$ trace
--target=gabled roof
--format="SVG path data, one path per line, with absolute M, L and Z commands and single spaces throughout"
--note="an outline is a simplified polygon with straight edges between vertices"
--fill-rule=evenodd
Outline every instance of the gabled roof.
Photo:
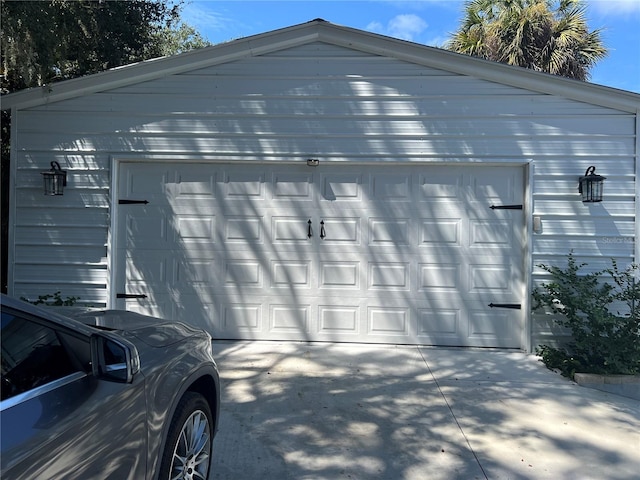
M 640 94 L 578 81 L 494 62 L 347 27 L 335 25 L 318 18 L 309 22 L 200 49 L 169 57 L 164 57 L 116 68 L 96 74 L 17 92 L 1 97 L 2 109 L 16 108 L 22 109 L 103 91 L 228 62 L 243 58 L 262 55 L 289 48 L 319 41 L 364 52 L 388 57 L 464 75 L 468 75 L 499 83 L 634 113 L 640 111 Z

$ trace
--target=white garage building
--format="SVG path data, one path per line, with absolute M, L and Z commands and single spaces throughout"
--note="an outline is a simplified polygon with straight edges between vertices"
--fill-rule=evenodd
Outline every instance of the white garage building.
M 9 294 L 33 298 L 58 291 L 86 303 L 181 319 L 206 328 L 217 338 L 484 346 L 529 349 L 555 333 L 544 316 L 531 315 L 531 289 L 545 277 L 538 263 L 562 264 L 571 250 L 593 270 L 608 265 L 610 257 L 625 265 L 638 259 L 638 187 L 640 95 L 519 69 L 315 20 L 305 24 L 3 97 L 3 108 L 12 108 L 12 169 L 9 250 Z M 582 203 L 577 181 L 592 164 L 605 179 L 603 203 Z M 42 175 L 54 160 L 68 173 L 64 196 L 43 196 Z

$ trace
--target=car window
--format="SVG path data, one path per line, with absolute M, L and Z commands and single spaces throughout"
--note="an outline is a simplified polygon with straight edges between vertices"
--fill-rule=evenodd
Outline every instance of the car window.
M 55 330 L 44 325 L 22 317 L 18 314 L 3 311 L 1 321 L 1 335 L 2 339 L 1 350 L 1 400 L 4 400 L 66 376 L 78 371 L 60 340 L 59 335 Z

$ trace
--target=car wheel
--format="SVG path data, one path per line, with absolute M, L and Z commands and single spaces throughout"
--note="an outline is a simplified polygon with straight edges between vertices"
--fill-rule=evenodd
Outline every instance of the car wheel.
M 201 394 L 187 391 L 178 404 L 168 432 L 167 440 L 162 459 L 159 480 L 207 480 L 211 460 L 213 423 L 211 411 L 208 403 Z

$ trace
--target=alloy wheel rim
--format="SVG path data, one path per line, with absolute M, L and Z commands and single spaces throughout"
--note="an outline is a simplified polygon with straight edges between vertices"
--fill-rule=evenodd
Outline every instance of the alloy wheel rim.
M 199 409 L 191 414 L 184 424 L 179 434 L 173 454 L 170 480 L 207 480 L 209 467 L 211 444 L 210 428 L 208 419 L 205 413 Z

